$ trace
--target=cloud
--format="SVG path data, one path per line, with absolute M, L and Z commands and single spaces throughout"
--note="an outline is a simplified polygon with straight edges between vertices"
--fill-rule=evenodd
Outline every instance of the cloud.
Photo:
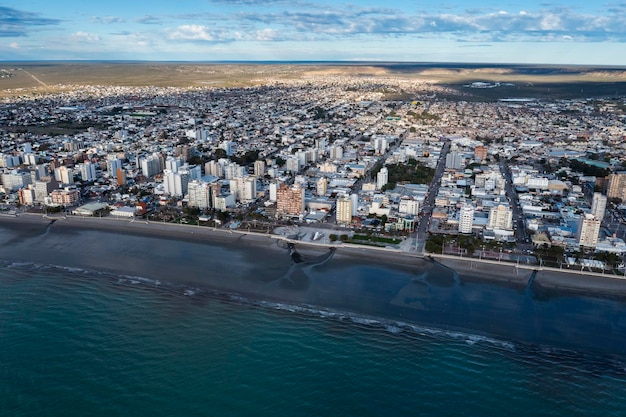
M 162 23 L 162 21 L 159 17 L 146 15 L 146 16 L 140 18 L 136 20 L 139 23 L 149 25 L 157 25 Z
M 106 24 L 116 24 L 123 23 L 126 21 L 124 18 L 112 16 L 108 16 L 106 17 L 92 17 L 91 21 L 93 22 L 91 23 Z
M 30 31 L 35 27 L 52 26 L 60 24 L 61 20 L 38 17 L 40 16 L 35 13 L 18 10 L 13 8 L 0 6 L 0 37 L 16 37 L 27 36 Z
M 566 8 L 542 9 L 538 11 L 479 10 L 473 9 L 467 12 L 447 13 L 425 13 L 409 14 L 392 9 L 352 7 L 348 8 L 330 8 L 292 11 L 288 10 L 273 13 L 253 12 L 239 12 L 229 19 L 240 24 L 247 22 L 259 30 L 270 28 L 279 30 L 286 35 L 290 32 L 318 39 L 340 36 L 347 37 L 365 35 L 378 35 L 401 36 L 405 35 L 438 36 L 445 33 L 462 38 L 469 35 L 482 35 L 484 41 L 510 39 L 543 41 L 569 35 L 588 40 L 626 40 L 626 13 L 618 14 L 594 15 L 575 13 Z
M 78 31 L 80 32 L 76 32 L 71 35 L 74 39 L 84 42 L 97 42 L 101 40 L 100 36 L 96 34 L 86 32 Z
M 193 41 L 216 42 L 226 38 L 221 31 L 217 31 L 214 29 L 210 29 L 206 26 L 202 25 L 182 25 L 169 33 L 168 39 L 180 41 Z

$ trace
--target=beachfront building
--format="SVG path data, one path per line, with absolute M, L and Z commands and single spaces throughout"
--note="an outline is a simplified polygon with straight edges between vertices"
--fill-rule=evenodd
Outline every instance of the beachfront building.
M 282 183 L 280 187 L 277 191 L 277 202 L 276 213 L 277 217 L 288 216 L 296 216 L 301 217 L 304 215 L 305 207 L 304 189 L 297 184 L 292 187 L 289 187 Z
M 209 209 L 214 207 L 214 200 L 219 194 L 219 184 L 215 183 L 210 184 L 200 180 L 194 180 L 188 183 L 188 205 L 191 207 L 196 207 L 202 210 Z
M 252 202 L 256 200 L 257 188 L 256 177 L 237 177 L 230 180 L 230 192 L 234 195 L 236 200 L 242 203 L 247 204 Z
M 607 194 L 608 198 L 617 198 L 622 200 L 626 200 L 626 171 L 621 171 L 609 175 L 609 181 L 608 190 Z
M 464 205 L 461 209 L 459 214 L 459 218 L 458 231 L 460 233 L 468 234 L 472 232 L 472 228 L 474 219 L 474 215 L 475 209 L 470 205 Z
M 349 196 L 344 194 L 337 199 L 336 208 L 336 220 L 338 224 L 343 225 L 350 225 L 352 221 L 352 200 Z
M 511 209 L 504 205 L 499 205 L 496 207 L 491 208 L 489 214 L 487 227 L 491 229 L 496 229 L 511 230 L 513 223 L 513 215 Z
M 607 197 L 600 193 L 596 192 L 593 195 L 591 214 L 595 216 L 599 221 L 603 220 L 605 213 L 607 201 Z
M 53 204 L 68 206 L 76 205 L 80 200 L 80 194 L 79 190 L 75 189 L 64 189 L 62 190 L 55 190 L 50 193 L 51 200 Z
M 578 227 L 577 239 L 580 246 L 587 248 L 595 248 L 598 242 L 599 235 L 601 223 L 594 215 L 590 214 L 585 214 L 580 216 Z
M 32 178 L 29 172 L 19 172 L 14 170 L 10 172 L 2 174 L 2 184 L 5 190 L 10 191 L 16 191 L 21 188 L 25 187 L 29 184 L 31 184 Z
M 33 186 L 29 184 L 26 188 L 22 188 L 18 190 L 18 197 L 20 204 L 25 205 L 33 205 L 35 201 L 35 191 Z

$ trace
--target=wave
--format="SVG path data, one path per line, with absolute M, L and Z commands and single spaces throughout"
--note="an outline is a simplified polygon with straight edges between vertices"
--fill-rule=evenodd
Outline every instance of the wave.
M 599 358 L 577 351 L 542 345 L 532 345 L 504 340 L 462 330 L 444 329 L 352 312 L 305 304 L 293 304 L 277 301 L 256 299 L 251 296 L 212 289 L 189 286 L 138 276 L 113 274 L 108 272 L 56 265 L 21 262 L 0 261 L 0 268 L 11 270 L 18 270 L 25 274 L 30 272 L 49 273 L 53 274 L 62 271 L 65 275 L 69 275 L 82 279 L 101 277 L 114 285 L 117 285 L 161 291 L 170 295 L 196 300 L 203 300 L 207 298 L 230 304 L 255 306 L 267 310 L 273 310 L 310 317 L 317 317 L 328 320 L 354 325 L 366 330 L 382 331 L 390 335 L 412 337 L 418 336 L 440 340 L 452 340 L 461 342 L 469 346 L 486 346 L 514 353 L 520 361 L 535 363 L 562 358 L 573 358 L 572 363 L 579 362 L 582 357 L 594 370 L 610 368 L 612 372 L 621 373 L 626 372 L 626 366 L 620 358 L 613 363 L 611 359 Z

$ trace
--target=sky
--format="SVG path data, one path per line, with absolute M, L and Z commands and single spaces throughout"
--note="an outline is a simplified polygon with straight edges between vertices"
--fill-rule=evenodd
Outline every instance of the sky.
M 107 0 L 3 0 L 0 10 L 0 60 L 142 60 L 165 61 L 366 61 L 606 65 L 626 65 L 626 1 L 552 0 L 535 1 L 447 0 L 403 1 L 365 0 L 349 3 L 326 0 Z

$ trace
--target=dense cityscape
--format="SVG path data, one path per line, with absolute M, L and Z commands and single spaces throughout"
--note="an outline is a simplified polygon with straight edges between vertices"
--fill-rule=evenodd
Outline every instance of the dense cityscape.
M 293 238 L 328 245 L 366 245 L 416 253 L 431 253 L 623 275 L 626 250 L 624 221 L 626 196 L 625 101 L 616 98 L 551 100 L 519 97 L 490 101 L 473 101 L 472 90 L 502 86 L 479 82 L 467 84 L 462 95 L 452 99 L 447 86 L 392 77 L 363 78 L 346 76 L 327 76 L 318 79 L 276 80 L 263 86 L 243 88 L 69 87 L 62 93 L 7 97 L 0 106 L 2 209 L 4 215 L 91 216 L 151 222 L 172 222 L 203 227 L 289 235 Z

